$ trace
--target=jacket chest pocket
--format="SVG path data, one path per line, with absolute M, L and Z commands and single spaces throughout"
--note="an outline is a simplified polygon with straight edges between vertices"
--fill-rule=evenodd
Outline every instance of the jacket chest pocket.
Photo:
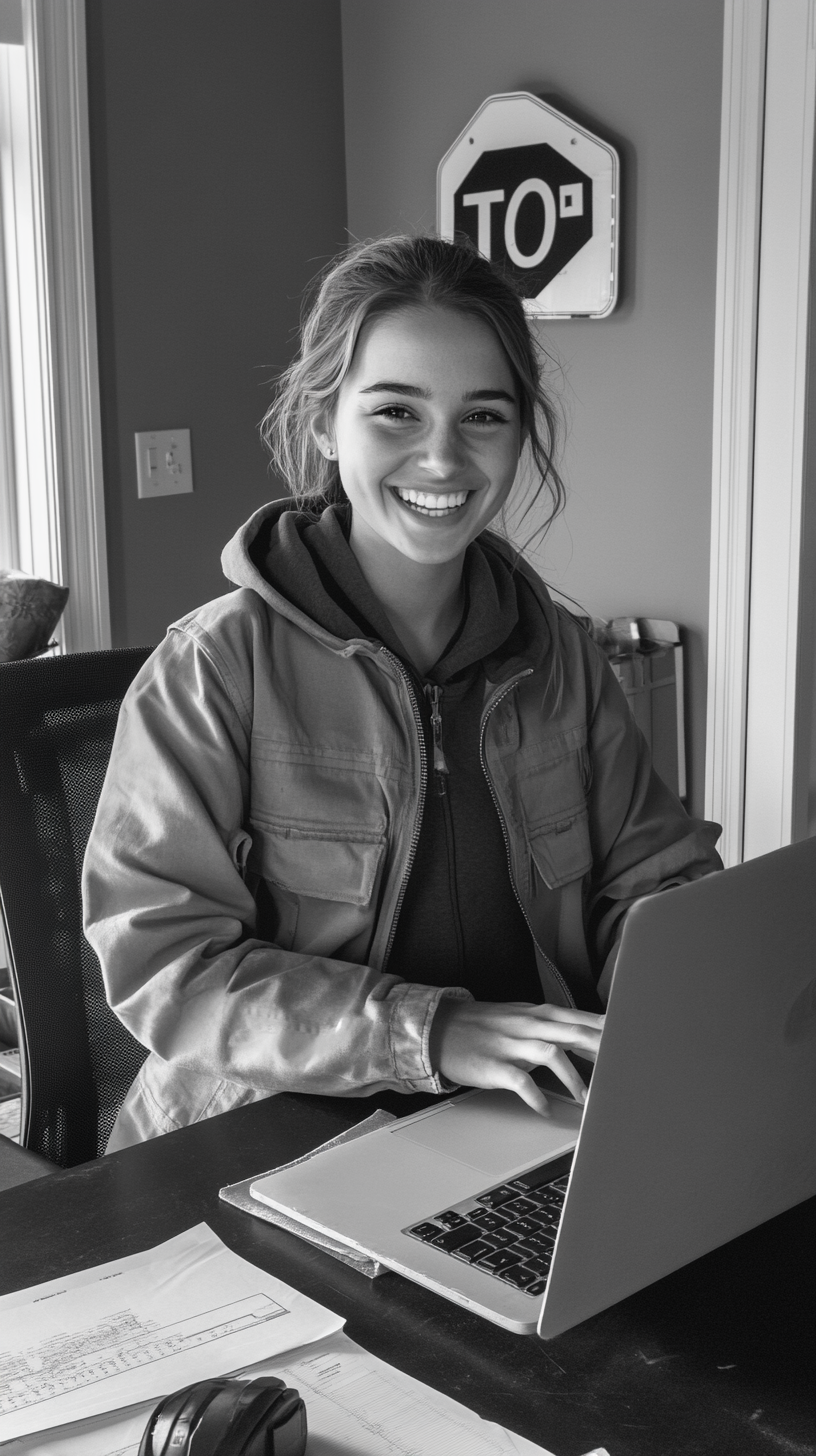
M 274 939 L 282 948 L 300 950 L 313 954 L 338 955 L 355 937 L 370 927 L 377 899 L 386 845 L 385 824 L 370 826 L 317 823 L 300 823 L 252 818 L 252 846 L 248 858 L 248 869 L 264 881 L 278 912 L 279 925 Z
M 576 807 L 572 813 L 560 817 L 552 823 L 539 826 L 529 832 L 528 842 L 532 861 L 541 878 L 550 889 L 556 889 L 581 878 L 591 869 L 592 860 L 587 807 L 583 805 Z
M 532 865 L 548 889 L 557 889 L 584 876 L 592 867 L 592 858 L 587 797 L 589 766 L 585 744 L 579 744 L 557 760 L 538 765 L 519 782 L 525 836 Z

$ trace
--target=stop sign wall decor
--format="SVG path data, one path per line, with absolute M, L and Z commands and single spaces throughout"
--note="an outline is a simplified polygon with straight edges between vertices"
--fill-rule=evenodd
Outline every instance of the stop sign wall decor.
M 530 93 L 516 92 L 488 98 L 439 164 L 437 183 L 438 232 L 445 239 L 466 233 L 484 255 L 501 265 L 517 282 L 529 313 L 540 317 L 605 316 L 613 310 L 617 295 L 617 217 L 619 160 L 616 150 Z

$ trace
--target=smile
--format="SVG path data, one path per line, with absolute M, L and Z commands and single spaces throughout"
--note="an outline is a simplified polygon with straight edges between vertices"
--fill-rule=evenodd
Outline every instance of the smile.
M 439 518 L 453 514 L 464 505 L 470 493 L 466 490 L 444 493 L 418 491 L 414 489 L 406 489 L 397 487 L 395 492 L 402 503 L 415 512 L 434 518 Z

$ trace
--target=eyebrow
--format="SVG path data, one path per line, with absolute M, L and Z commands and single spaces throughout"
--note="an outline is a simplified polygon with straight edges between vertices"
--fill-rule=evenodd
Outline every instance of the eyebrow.
M 430 392 L 417 386 L 395 381 L 380 381 L 361 390 L 361 394 L 380 392 L 394 393 L 414 398 L 426 399 L 430 397 Z M 466 401 L 502 400 L 514 405 L 518 403 L 513 395 L 502 389 L 481 389 L 467 392 L 462 398 Z

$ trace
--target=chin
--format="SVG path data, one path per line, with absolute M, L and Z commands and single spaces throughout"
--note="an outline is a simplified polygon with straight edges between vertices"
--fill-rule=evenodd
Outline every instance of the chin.
M 469 533 L 459 541 L 418 543 L 414 541 L 401 541 L 392 543 L 400 553 L 417 564 L 431 567 L 444 565 L 463 556 L 473 537 Z

